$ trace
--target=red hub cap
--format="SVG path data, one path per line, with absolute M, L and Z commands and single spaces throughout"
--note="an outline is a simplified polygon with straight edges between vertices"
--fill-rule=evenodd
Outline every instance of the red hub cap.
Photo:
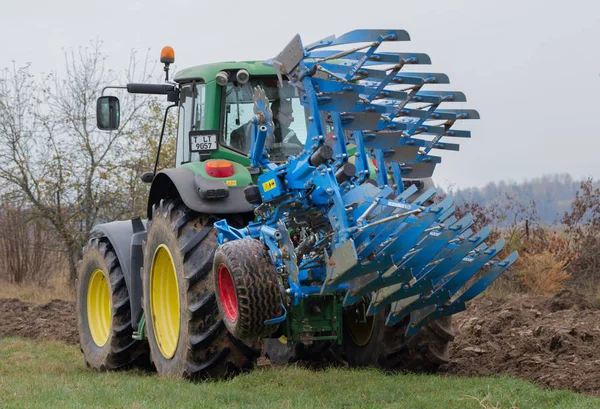
M 238 315 L 238 307 L 236 291 L 230 271 L 225 264 L 220 264 L 218 271 L 218 282 L 219 292 L 222 308 L 227 318 L 231 323 L 236 322 Z

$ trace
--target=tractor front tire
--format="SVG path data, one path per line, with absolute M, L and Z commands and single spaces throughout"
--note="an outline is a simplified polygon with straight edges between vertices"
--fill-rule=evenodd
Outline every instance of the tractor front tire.
M 266 320 L 280 317 L 283 313 L 280 286 L 275 268 L 264 244 L 257 239 L 246 238 L 225 243 L 217 249 L 214 261 L 213 272 L 218 305 L 226 327 L 238 339 L 251 339 L 262 338 L 271 334 L 278 329 L 278 325 L 264 325 Z
M 103 237 L 92 238 L 84 248 L 83 257 L 78 273 L 77 290 L 77 323 L 80 340 L 80 347 L 87 365 L 98 370 L 112 370 L 126 366 L 136 360 L 147 352 L 148 347 L 145 341 L 134 340 L 132 336 L 134 331 L 131 324 L 130 300 L 120 262 L 115 251 L 107 238 Z
M 220 316 L 211 275 L 215 251 L 217 247 L 217 236 L 212 224 L 216 220 L 209 216 L 196 213 L 187 208 L 179 199 L 162 201 L 153 207 L 153 216 L 149 224 L 144 254 L 143 289 L 143 303 L 146 316 L 148 341 L 152 360 L 159 375 L 190 378 L 220 378 L 230 376 L 243 370 L 251 369 L 261 352 L 236 338 L 228 332 Z
M 449 344 L 454 338 L 454 331 L 452 325 L 451 316 L 425 325 L 420 332 L 405 342 L 406 320 L 390 327 L 385 324 L 388 311 L 381 311 L 373 316 L 364 316 L 368 301 L 364 301 L 346 309 L 344 316 L 344 349 L 347 360 L 350 366 L 359 367 L 375 367 L 388 371 L 400 371 L 434 373 L 441 366 L 449 361 Z

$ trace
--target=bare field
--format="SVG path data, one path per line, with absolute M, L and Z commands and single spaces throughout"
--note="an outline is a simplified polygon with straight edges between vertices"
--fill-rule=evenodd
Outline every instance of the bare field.
M 452 347 L 451 363 L 442 368 L 442 373 L 450 375 L 475 376 L 510 375 L 533 381 L 542 386 L 576 391 L 591 395 L 600 396 L 600 311 L 581 295 L 565 290 L 552 297 L 532 296 L 521 296 L 504 299 L 484 297 L 475 300 L 465 312 L 456 316 L 455 321 L 458 334 Z M 75 314 L 75 302 L 54 300 L 46 304 L 38 305 L 14 299 L 0 299 L 0 337 L 19 337 L 59 341 L 69 344 L 78 344 Z

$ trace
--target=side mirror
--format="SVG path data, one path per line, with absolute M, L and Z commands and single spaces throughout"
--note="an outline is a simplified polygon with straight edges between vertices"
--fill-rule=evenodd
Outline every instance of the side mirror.
M 119 98 L 112 96 L 103 96 L 97 99 L 97 127 L 102 130 L 115 130 L 119 128 L 120 122 L 120 109 Z

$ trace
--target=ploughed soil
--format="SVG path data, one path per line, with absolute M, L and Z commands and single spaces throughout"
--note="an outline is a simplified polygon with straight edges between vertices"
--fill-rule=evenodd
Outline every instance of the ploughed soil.
M 457 315 L 454 322 L 457 333 L 451 352 L 451 362 L 442 368 L 443 372 L 455 375 L 487 375 L 507 374 L 530 380 L 554 388 L 569 389 L 593 395 L 600 395 L 600 310 L 580 294 L 568 290 L 564 290 L 551 297 L 521 296 L 508 299 L 496 299 L 488 297 L 481 297 L 472 301 L 467 311 Z
M 466 312 L 456 315 L 454 321 L 457 334 L 451 350 L 451 362 L 440 369 L 442 373 L 462 376 L 507 374 L 530 380 L 542 385 L 555 388 L 568 389 L 600 396 L 600 310 L 580 294 L 566 290 L 551 297 L 521 296 L 504 299 L 481 297 L 473 301 Z M 56 300 L 44 305 L 35 305 L 15 299 L 0 299 L 0 337 L 16 336 L 38 339 L 51 339 L 73 344 L 78 344 L 74 302 Z
M 61 341 L 70 344 L 79 344 L 79 338 L 77 330 L 75 302 L 70 301 L 55 300 L 43 305 L 37 305 L 13 299 L 0 299 L 0 337 L 20 337 L 36 339 L 45 339 Z

